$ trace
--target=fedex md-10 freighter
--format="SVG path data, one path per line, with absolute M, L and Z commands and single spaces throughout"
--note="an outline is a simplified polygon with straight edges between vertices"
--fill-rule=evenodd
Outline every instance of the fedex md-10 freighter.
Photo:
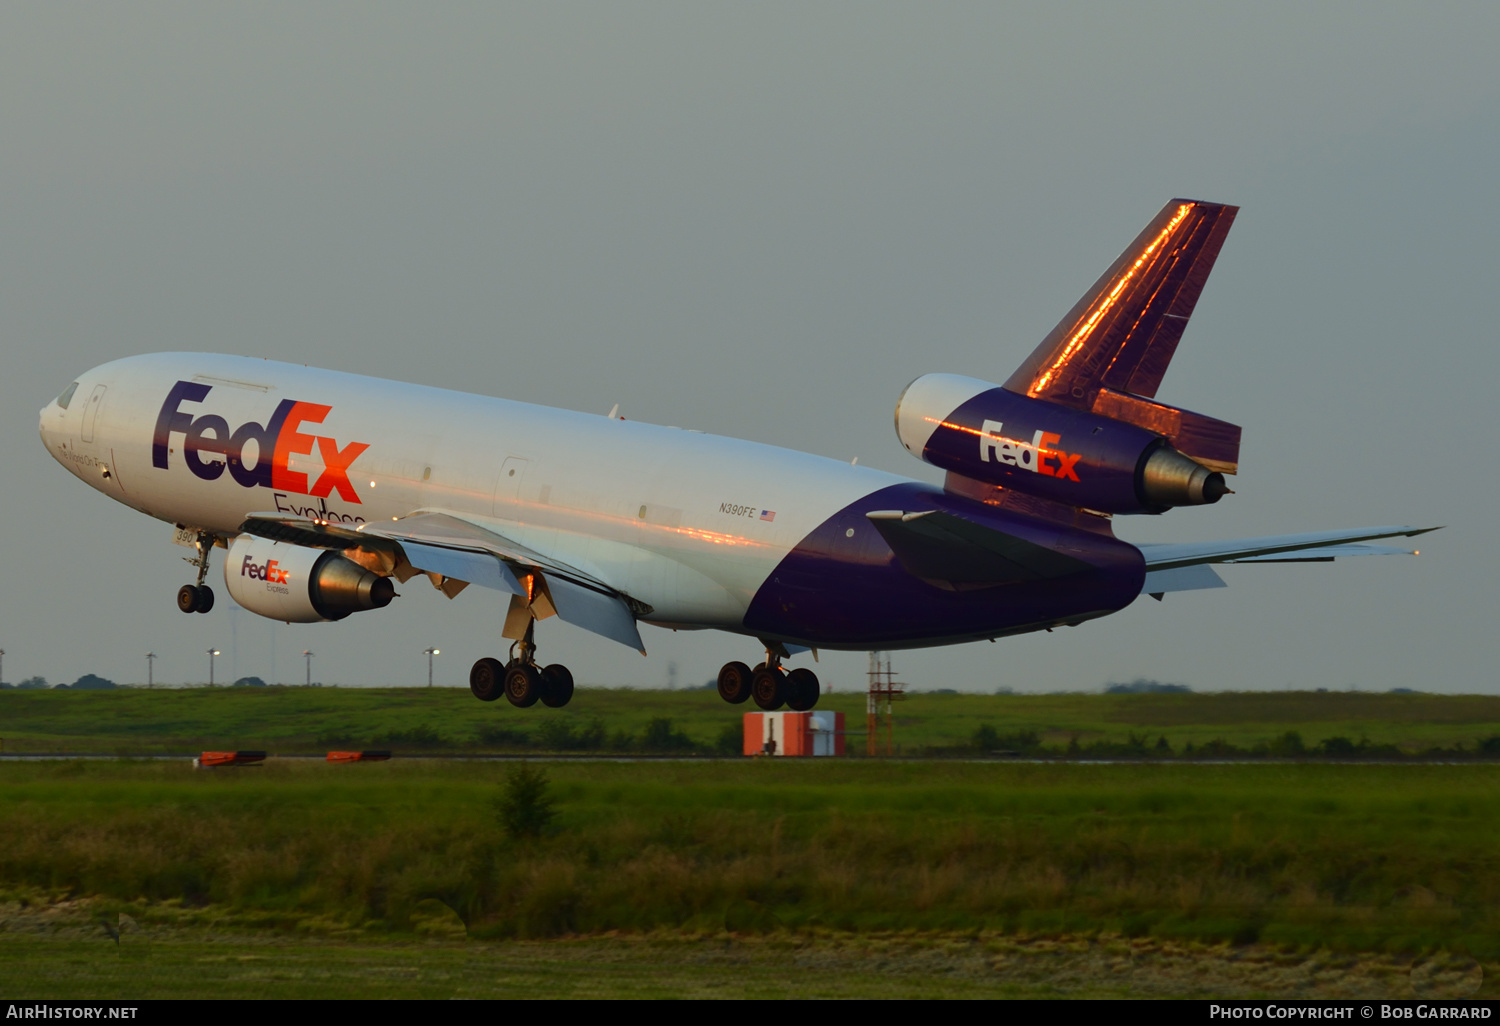
M 1422 532 L 1395 526 L 1211 543 L 1133 545 L 1114 536 L 1113 517 L 1219 502 L 1237 468 L 1241 428 L 1158 400 L 1156 393 L 1238 209 L 1233 206 L 1173 199 L 1004 383 L 933 373 L 911 382 L 895 404 L 895 433 L 911 454 L 946 471 L 943 487 L 795 451 L 696 432 L 253 358 L 164 352 L 121 359 L 89 370 L 41 411 L 40 434 L 50 453 L 81 480 L 119 502 L 174 525 L 176 540 L 196 548 L 197 581 L 179 589 L 178 608 L 206 614 L 215 601 L 206 579 L 212 549 L 221 547 L 228 595 L 251 612 L 286 622 L 328 621 L 387 607 L 401 585 L 423 575 L 451 599 L 472 584 L 508 595 L 501 636 L 512 641 L 507 662 L 483 657 L 471 668 L 471 689 L 480 700 L 563 706 L 573 694 L 568 668 L 538 663 L 535 624 L 554 616 L 644 652 L 638 623 L 676 629 L 717 629 L 756 639 L 766 655 L 754 669 L 735 659 L 721 669 L 717 689 L 727 702 L 809 710 L 821 691 L 811 669 L 782 667 L 793 654 L 818 649 L 900 649 L 969 642 L 1077 624 L 1118 611 L 1142 595 L 1224 586 L 1211 563 L 1312 560 L 1401 550 L 1366 542 Z

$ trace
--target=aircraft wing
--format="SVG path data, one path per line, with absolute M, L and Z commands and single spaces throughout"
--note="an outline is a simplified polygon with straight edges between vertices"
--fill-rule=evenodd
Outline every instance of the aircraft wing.
M 453 514 L 439 511 L 420 511 L 389 523 L 368 523 L 353 527 L 278 513 L 252 514 L 240 527 L 246 533 L 308 546 L 345 550 L 359 548 L 402 557 L 411 570 L 426 573 L 451 597 L 469 583 L 519 596 L 540 617 L 555 612 L 562 620 L 644 652 L 630 599 L 592 574 L 505 537 L 490 528 Z M 400 558 L 394 562 L 400 580 L 403 569 Z
M 1143 592 L 1159 600 L 1165 592 L 1209 589 L 1227 586 L 1209 564 L 1283 562 L 1329 562 L 1337 558 L 1362 555 L 1415 554 L 1415 550 L 1391 546 L 1363 544 L 1368 541 L 1400 537 L 1414 537 L 1440 528 L 1416 528 L 1408 526 L 1389 526 L 1221 541 L 1137 545 L 1146 559 L 1147 571 Z

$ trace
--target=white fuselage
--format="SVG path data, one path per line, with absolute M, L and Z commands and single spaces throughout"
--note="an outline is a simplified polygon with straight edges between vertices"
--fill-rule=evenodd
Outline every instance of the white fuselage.
M 163 353 L 116 360 L 83 374 L 65 410 L 55 400 L 41 412 L 40 433 L 50 453 L 85 483 L 122 503 L 169 523 L 232 537 L 250 513 L 272 511 L 348 523 L 388 521 L 422 510 L 447 511 L 492 524 L 497 532 L 585 571 L 652 607 L 650 623 L 740 630 L 747 606 L 768 576 L 793 547 L 828 517 L 866 494 L 907 479 L 821 457 L 741 440 L 261 359 L 209 354 Z M 227 443 L 243 425 L 253 436 L 288 399 L 309 416 L 284 424 L 276 452 L 261 452 L 265 434 L 235 449 Z M 164 401 L 180 381 L 208 389 L 201 400 L 178 402 L 174 427 L 160 437 Z M 280 463 L 263 483 L 241 483 L 275 459 Z M 154 435 L 166 446 L 153 454 Z

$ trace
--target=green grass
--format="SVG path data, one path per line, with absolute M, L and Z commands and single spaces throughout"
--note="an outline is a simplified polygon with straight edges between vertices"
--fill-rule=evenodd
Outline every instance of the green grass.
M 575 736 L 597 724 L 607 751 L 616 745 L 639 751 L 651 720 L 665 718 L 701 752 L 713 752 L 722 734 L 732 732 L 749 706 L 729 707 L 709 691 L 580 690 L 567 710 L 513 709 L 502 701 L 486 706 L 459 689 L 274 687 L 270 688 L 123 689 L 95 692 L 0 690 L 0 732 L 6 752 L 182 753 L 207 749 L 254 748 L 285 752 L 315 752 L 345 746 L 390 747 L 398 751 L 536 751 L 551 748 L 547 736 L 564 724 Z M 1472 754 L 1481 740 L 1500 735 L 1500 697 L 1340 692 L 1267 692 L 1263 693 L 1002 696 L 916 693 L 897 706 L 895 739 L 905 754 L 964 748 L 980 724 L 990 724 L 1001 739 L 1032 731 L 1042 746 L 1062 753 L 1070 743 L 1124 746 L 1132 735 L 1152 748 L 1161 737 L 1179 754 L 1191 743 L 1199 749 L 1217 739 L 1243 750 L 1274 744 L 1289 731 L 1298 732 L 1308 747 L 1335 736 L 1413 752 L 1461 747 Z M 826 694 L 819 706 L 845 711 L 851 731 L 864 728 L 863 694 Z M 851 752 L 862 751 L 862 736 L 850 737 Z
M 547 764 L 557 818 L 539 839 L 511 839 L 494 806 L 510 767 L 493 763 L 414 762 L 343 766 L 274 760 L 262 769 L 195 771 L 180 763 L 74 762 L 0 764 L 0 898 L 44 904 L 77 897 L 164 926 L 269 930 L 345 940 L 422 934 L 436 917 L 474 940 L 667 931 L 700 935 L 896 931 L 987 932 L 1010 936 L 1104 935 L 1188 943 L 1268 944 L 1290 950 L 1413 953 L 1441 950 L 1491 960 L 1500 955 L 1500 767 L 1489 765 L 1135 765 L 758 761 Z

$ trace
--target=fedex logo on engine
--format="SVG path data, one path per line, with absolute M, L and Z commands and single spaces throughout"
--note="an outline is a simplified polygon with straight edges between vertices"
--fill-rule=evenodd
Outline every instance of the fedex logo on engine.
M 1037 430 L 1030 442 L 1006 438 L 1002 434 L 1003 422 L 984 419 L 979 439 L 981 461 L 987 462 L 994 461 L 1015 466 L 1037 473 L 1079 482 L 1075 467 L 1082 454 L 1071 454 L 1051 447 L 1060 442 L 1060 434 Z
M 278 560 L 271 559 L 264 564 L 254 564 L 252 557 L 248 555 L 244 557 L 241 571 L 242 577 L 265 581 L 270 584 L 288 584 L 289 571 L 280 568 Z
M 346 502 L 361 503 L 348 475 L 351 464 L 369 447 L 367 443 L 351 442 L 341 448 L 335 439 L 298 430 L 305 424 L 321 424 L 332 407 L 287 399 L 280 402 L 265 425 L 248 422 L 231 431 L 225 419 L 212 413 L 196 416 L 182 409 L 183 403 L 201 404 L 213 386 L 179 380 L 169 392 L 157 418 L 152 447 L 153 467 L 168 469 L 171 435 L 183 433 L 183 459 L 190 472 L 207 482 L 220 478 L 227 468 L 232 478 L 243 487 L 264 487 L 286 492 L 326 498 L 336 491 Z M 310 455 L 315 445 L 324 466 L 320 475 L 309 485 L 308 474 L 291 469 L 292 456 Z M 254 465 L 247 461 L 246 447 L 254 442 Z

